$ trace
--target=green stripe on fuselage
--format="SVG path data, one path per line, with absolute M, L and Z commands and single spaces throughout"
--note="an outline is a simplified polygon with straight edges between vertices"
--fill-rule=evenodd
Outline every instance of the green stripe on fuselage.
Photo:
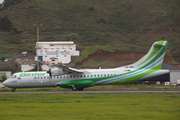
M 159 64 L 158 66 L 154 67 L 156 68 L 150 69 L 147 71 L 143 73 L 130 77 L 124 79 L 124 82 L 117 81 L 113 82 L 112 82 L 106 85 L 112 85 L 125 84 L 127 83 L 136 81 L 147 75 L 156 71 L 158 71 L 157 67 L 158 68 L 159 68 Z

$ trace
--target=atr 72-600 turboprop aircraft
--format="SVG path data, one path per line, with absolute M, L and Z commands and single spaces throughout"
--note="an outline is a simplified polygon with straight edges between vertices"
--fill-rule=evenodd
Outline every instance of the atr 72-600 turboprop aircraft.
M 73 91 L 77 91 L 77 90 L 81 91 L 86 87 L 94 86 L 99 85 L 118 85 L 145 79 L 157 76 L 164 74 L 169 73 L 169 70 L 161 70 L 161 68 L 165 54 L 168 43 L 168 41 L 156 41 L 158 42 L 154 42 L 148 53 L 138 61 L 133 64 L 128 65 L 112 69 L 76 69 L 63 65 L 59 65 L 58 68 L 53 69 L 46 72 L 26 72 L 16 73 L 12 75 L 12 77 L 3 82 L 3 86 L 10 87 L 12 92 L 14 92 L 16 88 L 20 88 L 41 87 L 53 87 L 58 86 L 64 88 L 72 88 Z

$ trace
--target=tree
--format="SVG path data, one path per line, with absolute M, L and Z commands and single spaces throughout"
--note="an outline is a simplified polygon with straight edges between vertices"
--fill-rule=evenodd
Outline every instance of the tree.
M 10 32 L 13 26 L 12 23 L 7 16 L 4 16 L 4 17 L 0 19 L 0 30 L 8 32 Z

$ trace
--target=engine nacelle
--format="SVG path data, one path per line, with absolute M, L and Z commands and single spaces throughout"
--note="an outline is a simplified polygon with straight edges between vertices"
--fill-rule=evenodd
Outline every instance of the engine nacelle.
M 60 68 L 56 68 L 51 70 L 51 74 L 52 76 L 56 76 L 66 74 L 66 72 L 62 71 L 64 70 Z

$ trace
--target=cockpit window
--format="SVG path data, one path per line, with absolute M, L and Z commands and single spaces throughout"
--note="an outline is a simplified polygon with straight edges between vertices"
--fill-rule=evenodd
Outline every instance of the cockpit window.
M 12 75 L 11 78 L 16 78 L 16 75 Z

